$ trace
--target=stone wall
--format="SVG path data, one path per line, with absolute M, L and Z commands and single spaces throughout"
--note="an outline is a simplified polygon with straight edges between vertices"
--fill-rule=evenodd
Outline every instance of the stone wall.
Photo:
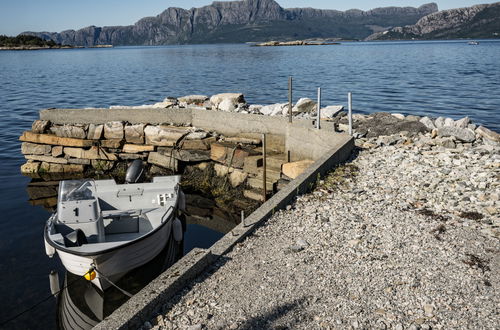
M 245 196 L 258 200 L 262 199 L 263 181 L 262 141 L 259 134 L 248 132 L 226 136 L 214 131 L 208 131 L 190 126 L 189 123 L 185 125 L 131 123 L 120 121 L 112 121 L 104 123 L 76 124 L 68 124 L 52 123 L 46 120 L 38 120 L 33 123 L 31 131 L 25 131 L 21 137 L 21 150 L 27 161 L 21 168 L 22 173 L 32 176 L 42 175 L 46 173 L 57 174 L 80 174 L 91 175 L 95 173 L 108 173 L 118 169 L 119 165 L 137 159 L 143 160 L 152 174 L 164 173 L 166 169 L 173 173 L 183 173 L 187 167 L 203 170 L 209 166 L 213 168 L 215 176 L 226 177 L 233 188 L 243 187 Z M 269 194 L 280 189 L 304 170 L 304 163 L 289 163 L 284 153 L 284 136 L 272 135 L 269 141 L 270 147 L 267 154 L 266 189 Z M 120 166 L 122 173 L 126 167 Z M 307 164 L 311 164 L 313 160 L 308 160 Z

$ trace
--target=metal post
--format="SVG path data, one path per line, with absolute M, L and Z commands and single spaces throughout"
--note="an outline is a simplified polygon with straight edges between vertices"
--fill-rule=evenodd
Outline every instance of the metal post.
M 348 92 L 348 111 L 349 129 L 349 135 L 353 136 L 352 121 L 352 93 L 350 92 Z
M 292 123 L 292 90 L 293 80 L 292 76 L 290 76 L 288 82 L 288 101 L 289 119 L 289 123 Z
M 321 114 L 321 88 L 318 88 L 317 101 L 317 113 L 316 128 L 319 129 L 321 128 L 320 124 Z
M 246 227 L 245 221 L 245 217 L 244 210 L 242 210 L 241 213 L 241 222 L 243 223 L 243 227 Z
M 267 184 L 266 172 L 267 168 L 266 159 L 266 134 L 262 134 L 262 145 L 263 165 L 263 197 L 264 203 L 267 199 L 267 188 L 266 184 Z

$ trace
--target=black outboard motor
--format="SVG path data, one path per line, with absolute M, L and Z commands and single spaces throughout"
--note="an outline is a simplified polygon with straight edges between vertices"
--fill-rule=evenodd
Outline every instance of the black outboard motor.
M 131 164 L 128 169 L 126 173 L 125 180 L 126 183 L 138 183 L 142 176 L 144 172 L 144 168 L 142 160 L 136 159 Z

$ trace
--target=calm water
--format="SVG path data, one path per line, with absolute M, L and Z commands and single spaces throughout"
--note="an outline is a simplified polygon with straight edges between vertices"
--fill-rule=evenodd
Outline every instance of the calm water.
M 465 41 L 449 42 L 348 43 L 336 46 L 254 48 L 243 45 L 212 45 L 35 51 L 15 52 L 0 52 L 0 179 L 2 186 L 0 193 L 1 230 L 0 235 L 0 270 L 2 277 L 0 284 L 0 322 L 49 295 L 48 274 L 51 269 L 60 269 L 57 259 L 51 260 L 46 257 L 43 246 L 42 229 L 48 213 L 40 207 L 29 206 L 26 185 L 30 181 L 17 173 L 23 160 L 20 154 L 18 137 L 38 116 L 38 110 L 51 107 L 108 107 L 112 105 L 139 105 L 157 102 L 168 96 L 181 96 L 189 94 L 211 94 L 223 92 L 244 92 L 248 102 L 266 104 L 287 101 L 287 76 L 294 76 L 294 98 L 316 96 L 316 87 L 322 87 L 324 104 L 345 104 L 347 91 L 353 92 L 355 110 L 361 112 L 385 111 L 434 116 L 445 115 L 456 119 L 468 115 L 476 122 L 500 131 L 500 41 L 481 41 L 480 46 L 469 46 Z M 49 300 L 7 327 L 49 328 L 54 325 L 54 300 Z M 191 246 L 207 243 L 192 241 Z

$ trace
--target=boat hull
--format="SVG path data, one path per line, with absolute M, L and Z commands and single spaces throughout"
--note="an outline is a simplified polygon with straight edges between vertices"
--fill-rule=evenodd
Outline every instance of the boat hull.
M 147 237 L 133 244 L 129 244 L 106 253 L 89 256 L 83 256 L 71 253 L 70 251 L 63 251 L 55 247 L 56 252 L 67 271 L 79 276 L 83 276 L 92 268 L 96 268 L 96 276 L 92 283 L 102 291 L 111 286 L 110 281 L 114 283 L 122 277 L 128 272 L 147 263 L 157 256 L 165 247 L 172 232 L 172 221 L 168 221 L 155 232 Z

